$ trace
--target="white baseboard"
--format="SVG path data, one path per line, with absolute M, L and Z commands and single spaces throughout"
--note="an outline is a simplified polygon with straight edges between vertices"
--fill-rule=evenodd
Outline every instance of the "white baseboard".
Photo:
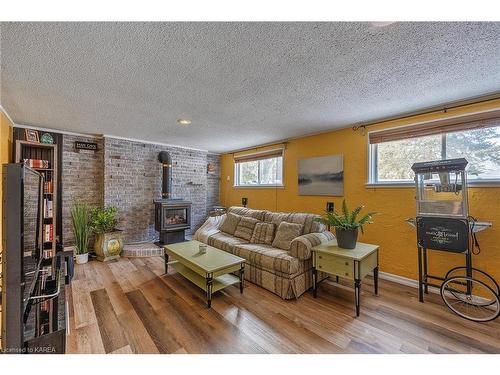
M 379 271 L 379 278 L 382 279 L 400 284 L 418 289 L 418 280 L 415 280 L 397 275 L 389 273 Z M 428 286 L 428 291 L 431 293 L 440 295 L 440 289 L 432 286 Z M 487 302 L 488 300 L 484 298 L 476 296 L 480 301 Z M 492 305 L 491 309 L 495 308 Z M 373 273 L 370 274 L 373 276 Z
M 379 271 L 379 278 L 385 280 L 393 282 L 418 289 L 418 280 L 416 280 L 397 275 L 385 272 L 383 272 Z M 430 293 L 431 292 L 437 294 L 441 293 L 440 292 L 438 288 L 433 287 L 429 286 L 428 288 Z M 370 274 L 373 275 L 373 273 Z

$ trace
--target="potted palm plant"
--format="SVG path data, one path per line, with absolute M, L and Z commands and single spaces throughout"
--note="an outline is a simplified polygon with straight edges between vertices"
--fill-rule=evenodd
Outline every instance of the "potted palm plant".
M 94 248 L 98 260 L 102 261 L 106 261 L 119 258 L 123 247 L 123 243 L 121 231 L 115 228 L 118 222 L 117 216 L 116 218 L 117 211 L 116 207 L 111 206 L 103 208 L 98 207 L 91 210 L 91 215 L 90 223 L 96 237 L 95 239 Z
M 346 201 L 343 199 L 342 208 L 342 213 L 332 212 L 326 212 L 324 216 L 315 220 L 324 224 L 335 228 L 335 232 L 338 246 L 341 248 L 350 249 L 354 249 L 356 246 L 359 229 L 363 234 L 363 225 L 372 223 L 371 219 L 377 212 L 369 212 L 365 214 L 358 220 L 358 216 L 363 208 L 363 206 L 356 207 L 351 213 L 348 209 Z
M 71 211 L 71 215 L 72 219 L 75 242 L 76 264 L 82 264 L 87 263 L 88 259 L 88 249 L 89 237 L 91 233 L 91 228 L 89 224 L 89 210 L 88 206 L 84 203 L 80 202 L 74 202 Z

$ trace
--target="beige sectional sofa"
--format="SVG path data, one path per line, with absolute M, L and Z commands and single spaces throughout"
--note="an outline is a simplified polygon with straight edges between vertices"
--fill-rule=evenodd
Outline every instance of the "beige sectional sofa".
M 311 248 L 319 244 L 333 239 L 335 237 L 322 224 L 314 220 L 318 215 L 303 213 L 282 213 L 249 209 L 241 207 L 230 207 L 225 215 L 209 218 L 194 234 L 193 239 L 203 242 L 246 259 L 245 272 L 245 279 L 266 289 L 285 299 L 297 298 L 312 286 L 312 267 Z M 269 243 L 269 235 L 266 239 L 266 243 L 252 243 L 256 235 L 249 239 L 253 225 L 260 222 L 271 223 L 274 228 L 273 242 Z M 289 241 L 280 241 L 275 238 L 279 227 L 282 234 L 289 227 L 299 235 Z M 228 219 L 242 224 L 232 233 L 235 228 L 227 228 L 229 223 L 223 224 Z M 241 218 L 252 218 L 257 220 L 248 219 L 241 221 Z M 290 231 L 284 234 L 290 236 Z M 268 225 L 262 224 L 261 226 L 268 227 Z M 321 279 L 325 275 L 319 275 Z M 280 227 L 281 222 L 285 223 Z

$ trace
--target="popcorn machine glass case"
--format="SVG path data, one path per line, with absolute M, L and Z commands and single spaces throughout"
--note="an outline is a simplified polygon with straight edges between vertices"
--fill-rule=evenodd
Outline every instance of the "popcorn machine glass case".
M 465 169 L 467 165 L 467 160 L 463 158 L 429 162 L 415 163 L 412 167 L 415 173 L 416 189 L 417 216 L 457 218 L 467 219 L 468 215 L 466 174 Z

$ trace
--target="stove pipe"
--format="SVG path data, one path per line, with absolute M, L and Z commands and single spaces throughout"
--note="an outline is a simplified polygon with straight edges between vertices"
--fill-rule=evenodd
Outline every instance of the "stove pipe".
M 170 153 L 163 151 L 158 154 L 158 159 L 162 164 L 162 199 L 171 199 L 172 172 L 172 163 Z

